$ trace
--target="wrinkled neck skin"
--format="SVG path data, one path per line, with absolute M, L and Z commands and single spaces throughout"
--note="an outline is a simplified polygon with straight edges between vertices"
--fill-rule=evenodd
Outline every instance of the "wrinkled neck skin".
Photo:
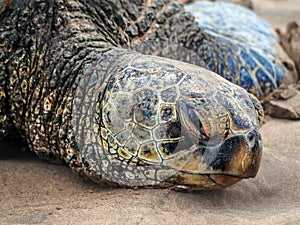
M 181 5 L 172 1 L 144 1 L 140 0 L 102 1 L 28 1 L 0 1 L 1 14 L 0 37 L 0 121 L 1 137 L 5 137 L 16 129 L 29 145 L 30 149 L 46 159 L 59 158 L 80 174 L 96 181 L 105 180 L 127 186 L 190 186 L 201 189 L 225 187 L 247 177 L 253 177 L 257 172 L 261 155 L 260 137 L 257 131 L 262 114 L 261 107 L 255 98 L 242 89 L 229 83 L 216 75 L 210 77 L 210 73 L 195 66 L 172 60 L 167 60 L 153 56 L 143 56 L 133 50 L 165 56 L 201 65 L 202 61 L 182 51 L 179 55 L 173 53 L 184 47 L 192 48 L 196 45 L 200 45 L 203 38 L 201 32 L 190 15 L 184 12 Z M 173 49 L 163 43 L 178 43 Z M 155 46 L 156 52 L 143 46 Z

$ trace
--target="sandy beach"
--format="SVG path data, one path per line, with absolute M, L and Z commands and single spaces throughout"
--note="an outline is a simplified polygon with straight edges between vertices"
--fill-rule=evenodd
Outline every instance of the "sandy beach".
M 226 189 L 217 191 L 201 191 L 190 193 L 177 192 L 166 189 L 143 189 L 137 190 L 108 187 L 84 180 L 73 174 L 69 168 L 63 165 L 51 164 L 40 160 L 34 155 L 28 152 L 22 152 L 20 147 L 10 144 L 0 143 L 0 224 L 156 224 L 294 224 L 300 224 L 300 121 L 284 120 L 267 117 L 266 122 L 261 129 L 264 146 L 261 168 L 257 176 L 253 179 L 244 180 Z M 292 20 L 297 21 L 300 25 L 300 0 L 254 0 L 255 11 L 267 20 L 276 28 L 285 29 L 286 23 Z

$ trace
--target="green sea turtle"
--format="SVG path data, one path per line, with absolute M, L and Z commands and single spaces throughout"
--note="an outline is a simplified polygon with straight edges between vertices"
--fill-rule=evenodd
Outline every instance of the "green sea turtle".
M 0 129 L 2 138 L 17 136 L 24 139 L 32 152 L 43 158 L 61 160 L 79 174 L 98 182 L 107 181 L 122 186 L 144 186 L 171 187 L 194 189 L 210 189 L 226 187 L 244 178 L 254 177 L 257 173 L 260 163 L 262 147 L 261 138 L 258 130 L 263 120 L 263 110 L 259 101 L 244 89 L 199 66 L 210 67 L 206 53 L 223 53 L 212 60 L 214 68 L 220 69 L 223 64 L 227 69 L 226 77 L 239 82 L 240 76 L 232 70 L 232 63 L 255 66 L 256 70 L 266 70 L 262 63 L 253 64 L 249 61 L 240 62 L 233 52 L 230 57 L 224 57 L 236 47 L 230 40 L 221 39 L 200 28 L 190 13 L 185 12 L 183 6 L 175 1 L 165 0 L 94 0 L 90 1 L 78 0 L 14 0 L 0 2 L 1 15 L 0 22 Z M 268 80 L 251 85 L 263 92 L 252 92 L 266 94 L 270 91 L 265 85 Z

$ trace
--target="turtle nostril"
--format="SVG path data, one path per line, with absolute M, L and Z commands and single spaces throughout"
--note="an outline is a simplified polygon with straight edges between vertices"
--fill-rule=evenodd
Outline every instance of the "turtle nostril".
M 261 140 L 260 135 L 257 130 L 254 130 L 250 131 L 247 135 L 247 141 L 249 146 L 252 151 L 254 151 L 258 148 L 259 148 L 261 144 Z
M 248 138 L 249 142 L 251 142 L 251 144 L 254 140 L 255 142 L 255 137 L 251 134 L 247 136 L 249 137 Z

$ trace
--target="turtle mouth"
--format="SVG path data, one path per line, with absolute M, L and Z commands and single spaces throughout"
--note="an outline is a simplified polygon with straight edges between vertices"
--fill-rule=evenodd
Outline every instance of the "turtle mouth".
M 239 174 L 222 173 L 213 173 L 209 172 L 205 173 L 201 172 L 195 172 L 184 170 L 179 170 L 179 172 L 188 174 L 192 175 L 205 176 L 210 176 L 215 177 L 219 176 L 228 177 L 239 179 L 241 180 L 242 179 L 253 178 L 257 175 L 246 176 Z

